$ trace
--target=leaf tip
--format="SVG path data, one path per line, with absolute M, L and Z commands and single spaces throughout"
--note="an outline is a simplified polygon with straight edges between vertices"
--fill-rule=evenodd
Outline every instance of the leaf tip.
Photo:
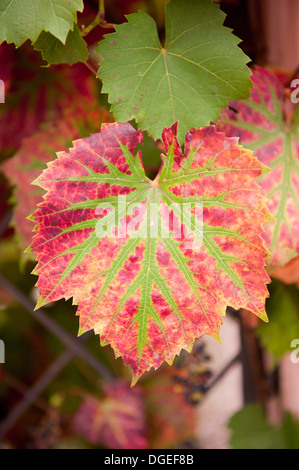
M 179 122 L 177 120 L 170 128 L 166 127 L 163 129 L 162 136 L 162 140 L 164 144 L 165 152 L 167 154 L 169 153 L 169 149 L 172 148 L 175 155 L 180 155 L 182 154 L 182 150 L 177 136 L 178 134 L 178 126 Z
M 131 384 L 131 388 L 133 388 L 137 383 L 140 377 L 140 375 L 138 374 L 133 374 L 132 377 Z
M 216 340 L 219 344 L 221 344 L 221 340 L 220 333 L 218 332 L 214 333 L 216 334 L 210 335 L 210 336 Z
M 40 179 L 39 181 L 40 176 L 34 180 L 29 184 L 31 185 L 40 186 Z
M 39 297 L 35 307 L 34 310 L 35 311 L 39 309 L 46 304 L 45 298 L 44 300 L 42 297 Z
M 258 315 L 259 318 L 266 323 L 270 322 L 269 321 L 269 319 L 265 310 L 261 312 Z
M 29 254 L 33 253 L 33 251 L 31 247 L 31 245 L 29 245 L 23 252 L 23 254 L 29 253 Z

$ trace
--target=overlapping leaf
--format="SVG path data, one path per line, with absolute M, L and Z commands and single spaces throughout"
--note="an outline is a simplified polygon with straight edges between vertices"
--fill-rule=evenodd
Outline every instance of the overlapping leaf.
M 40 34 L 42 30 L 50 32 L 64 44 L 69 31 L 72 30 L 76 19 L 76 13 L 83 10 L 83 0 L 68 0 L 66 3 L 59 0 L 33 0 L 29 1 L 17 0 L 1 0 L 0 9 L 0 44 L 5 41 L 8 43 L 13 43 L 18 47 L 24 43 L 29 38 L 33 43 Z
M 94 101 L 92 106 L 87 98 L 81 97 L 80 102 L 76 102 L 68 109 L 66 109 L 61 118 L 47 124 L 46 128 L 36 132 L 31 136 L 23 139 L 21 147 L 13 157 L 4 162 L 1 169 L 6 177 L 14 187 L 14 193 L 13 198 L 14 204 L 14 208 L 12 220 L 17 236 L 19 245 L 23 251 L 30 245 L 32 238 L 33 222 L 27 218 L 42 200 L 43 191 L 39 188 L 31 185 L 32 181 L 36 178 L 46 166 L 46 163 L 55 158 L 55 152 L 64 150 L 66 151 L 74 140 L 100 130 L 101 123 L 111 121 L 112 117 L 106 110 Z
M 299 289 L 299 256 L 294 258 L 285 265 L 286 266 L 276 268 L 274 271 L 271 271 L 270 275 L 286 284 L 296 284 Z
M 236 138 L 228 138 L 211 126 L 198 130 L 192 129 L 186 134 L 184 155 L 176 138 L 177 124 L 163 131 L 164 150 L 163 163 L 155 180 L 147 179 L 143 169 L 140 150 L 134 155 L 136 146 L 142 142 L 142 132 L 134 130 L 129 123 L 104 124 L 100 133 L 75 141 L 69 153 L 61 152 L 35 182 L 48 192 L 33 216 L 36 226 L 32 247 L 39 261 L 34 272 L 38 275 L 39 297 L 37 308 L 51 301 L 72 297 L 80 319 L 80 334 L 92 329 L 99 334 L 103 345 L 110 343 L 116 353 L 133 370 L 133 384 L 147 369 L 159 367 L 164 360 L 171 364 L 175 356 L 182 348 L 190 350 L 196 337 L 207 334 L 219 339 L 219 329 L 227 306 L 246 308 L 266 320 L 264 305 L 268 292 L 266 286 L 269 279 L 264 267 L 268 254 L 260 235 L 269 216 L 264 200 L 255 181 L 266 169 L 248 150 L 239 146 Z M 158 204 L 159 212 L 154 211 Z
M 106 385 L 106 396 L 101 399 L 91 396 L 86 397 L 80 408 L 75 415 L 73 421 L 73 429 L 88 441 L 95 445 L 99 445 L 113 449 L 147 449 L 145 405 L 141 391 L 134 390 L 130 389 L 127 385 L 120 382 L 116 382 Z
M 270 296 L 266 304 L 266 308 L 269 319 L 269 323 L 265 329 L 265 324 L 261 323 L 258 327 L 256 331 L 261 343 L 266 350 L 269 351 L 276 362 L 286 354 L 290 352 L 290 346 L 293 339 L 299 337 L 299 292 L 295 285 L 285 285 L 273 279 L 270 288 Z
M 81 36 L 80 31 L 77 25 L 75 25 L 73 30 L 69 31 L 64 45 L 59 39 L 58 39 L 50 33 L 46 32 L 42 32 L 35 43 L 34 46 L 36 50 L 40 50 L 44 59 L 50 64 L 55 64 L 66 63 L 70 65 L 79 62 L 85 62 L 88 58 L 88 53 L 87 46 L 84 40 Z
M 231 431 L 230 446 L 233 449 L 263 449 L 267 450 L 274 449 L 299 449 L 299 428 L 298 423 L 289 412 L 285 413 L 280 424 L 275 426 L 270 423 L 267 418 L 262 407 L 257 404 L 249 404 L 232 416 L 228 424 Z
M 0 106 L 0 157 L 12 155 L 20 146 L 23 138 L 30 136 L 38 130 L 44 123 L 59 119 L 67 108 L 75 103 L 80 94 L 84 99 L 89 99 L 91 104 L 97 98 L 95 82 L 86 67 L 81 64 L 70 66 L 55 66 L 51 69 L 43 67 L 43 62 L 38 55 L 25 47 L 15 50 L 14 45 L 0 45 L 0 53 L 1 67 L 5 62 L 7 70 L 9 64 L 10 87 L 6 89 L 6 100 L 5 105 Z M 20 80 L 23 85 L 20 87 Z
M 249 96 L 251 84 L 249 78 L 250 72 L 246 64 L 249 60 L 238 46 L 239 39 L 231 33 L 231 30 L 223 26 L 225 15 L 218 7 L 209 0 L 172 0 L 166 6 L 166 36 L 164 48 L 161 45 L 155 21 L 144 12 L 127 15 L 128 22 L 116 26 L 116 32 L 108 35 L 99 45 L 98 52 L 101 57 L 99 76 L 103 81 L 103 92 L 109 93 L 109 98 L 116 121 L 122 122 L 129 121 L 135 118 L 141 129 L 146 130 L 156 139 L 160 138 L 163 128 L 179 120 L 178 139 L 182 143 L 185 133 L 193 126 L 200 127 L 209 125 L 211 120 L 218 119 L 220 110 L 232 99 L 242 99 Z
M 230 103 L 230 109 L 223 112 L 218 128 L 222 130 L 229 136 L 238 136 L 242 144 L 254 151 L 258 159 L 266 165 L 271 168 L 271 172 L 262 175 L 259 181 L 262 191 L 266 198 L 268 207 L 276 220 L 267 225 L 263 236 L 272 255 L 269 265 L 271 270 L 284 265 L 299 254 L 299 113 L 293 111 L 292 118 L 285 119 L 285 111 L 292 105 L 290 96 L 286 96 L 284 87 L 274 73 L 259 67 L 254 72 L 252 79 L 254 86 L 249 100 Z

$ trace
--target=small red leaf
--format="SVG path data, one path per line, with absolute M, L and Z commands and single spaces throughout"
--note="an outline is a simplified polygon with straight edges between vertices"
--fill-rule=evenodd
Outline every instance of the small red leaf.
M 111 449 L 143 449 L 147 448 L 145 408 L 142 393 L 136 388 L 132 389 L 125 384 L 118 382 L 113 382 L 105 387 L 106 396 L 102 399 L 92 396 L 88 396 L 83 402 L 73 419 L 73 429 L 84 438 L 91 443 L 95 445 L 101 445 Z
M 286 266 L 276 268 L 276 269 L 270 272 L 271 277 L 278 279 L 286 284 L 296 284 L 299 289 L 299 256 L 295 258 L 294 258 L 285 265 Z

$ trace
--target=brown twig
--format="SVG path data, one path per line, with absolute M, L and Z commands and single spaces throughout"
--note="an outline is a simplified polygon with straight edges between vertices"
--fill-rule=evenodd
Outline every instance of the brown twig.
M 82 25 L 82 29 L 81 33 L 82 37 L 87 36 L 95 27 L 99 26 L 103 28 L 111 29 L 115 29 L 115 25 L 111 23 L 108 23 L 105 18 L 105 11 L 104 0 L 99 0 L 99 3 L 98 12 L 95 17 L 92 21 L 88 26 Z

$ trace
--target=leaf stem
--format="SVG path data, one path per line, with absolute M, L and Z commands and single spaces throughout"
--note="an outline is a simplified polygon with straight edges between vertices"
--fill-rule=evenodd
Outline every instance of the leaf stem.
M 95 17 L 89 25 L 85 27 L 84 25 L 82 28 L 81 35 L 83 37 L 89 34 L 95 27 L 99 26 L 103 28 L 115 29 L 115 25 L 107 22 L 105 18 L 105 7 L 104 0 L 99 0 L 99 8 L 97 13 Z
M 99 0 L 99 15 L 102 20 L 105 21 L 105 4 L 104 0 Z
M 84 61 L 84 65 L 91 71 L 93 75 L 97 76 L 98 69 L 97 69 L 95 64 L 89 59 L 85 62 Z

